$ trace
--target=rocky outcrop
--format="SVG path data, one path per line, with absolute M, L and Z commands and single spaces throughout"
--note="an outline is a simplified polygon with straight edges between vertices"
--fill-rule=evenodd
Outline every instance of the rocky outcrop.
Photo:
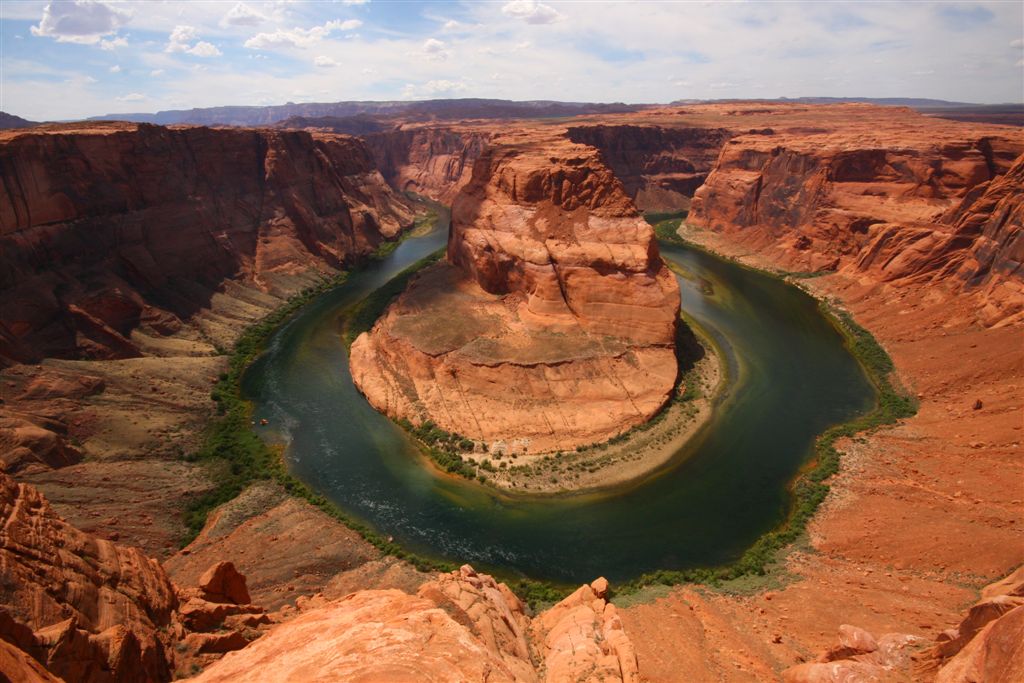
M 542 134 L 512 134 L 495 139 L 475 165 L 473 177 L 454 202 L 447 262 L 421 273 L 369 333 L 359 337 L 350 349 L 353 381 L 379 411 L 420 424 L 429 420 L 448 431 L 484 444 L 489 451 L 546 452 L 608 439 L 650 418 L 665 404 L 676 381 L 677 368 L 674 347 L 680 293 L 674 277 L 663 264 L 652 232 L 594 149 Z
M 981 320 L 989 324 L 1020 319 L 1024 313 L 1024 268 L 1024 155 L 1021 155 L 1006 173 L 975 185 L 955 207 L 945 213 L 935 224 L 911 226 L 895 223 L 880 224 L 871 230 L 871 240 L 859 255 L 855 267 L 887 281 L 934 283 L 953 282 L 960 288 L 982 289 L 986 303 L 981 312 Z
M 974 683 L 1024 680 L 1024 566 L 1005 579 L 982 589 L 982 599 L 971 607 L 958 625 L 941 633 L 920 667 L 926 672 L 939 668 L 935 683 Z
M 392 130 L 364 135 L 364 139 L 383 177 L 397 190 L 422 195 L 445 204 L 450 204 L 461 188 L 471 177 L 474 162 L 481 154 L 493 132 L 492 128 L 451 125 L 403 125 Z
M 174 670 L 187 671 L 190 664 L 207 664 L 225 652 L 241 648 L 257 637 L 270 620 L 261 607 L 250 604 L 245 579 L 230 562 L 220 562 L 209 568 L 196 588 L 180 588 L 172 583 L 160 563 L 137 550 L 86 534 L 61 519 L 37 490 L 0 474 L 0 644 L 0 672 L 11 676 L 9 667 L 31 659 L 27 673 L 40 668 L 64 680 L 86 683 L 117 681 L 169 681 Z
M 0 335 L 0 360 L 34 361 L 44 357 L 128 357 L 142 354 L 132 337 L 137 328 L 159 337 L 175 334 L 198 311 L 210 308 L 212 299 L 230 279 L 250 282 L 266 292 L 281 292 L 298 272 L 334 270 L 367 253 L 411 223 L 411 211 L 384 183 L 363 143 L 351 137 L 293 131 L 185 128 L 114 124 L 50 126 L 2 133 L 0 141 Z
M 626 191 L 640 210 L 673 212 L 687 209 L 696 189 L 702 185 L 718 158 L 721 147 L 734 134 L 725 128 L 679 127 L 670 125 L 599 124 L 569 127 L 567 131 L 568 137 L 575 142 L 590 145 L 600 150 L 605 161 L 622 183 Z
M 750 133 L 732 138 L 723 148 L 716 167 L 694 197 L 689 222 L 696 227 L 728 232 L 749 246 L 767 250 L 794 271 L 832 271 L 846 267 L 885 281 L 932 279 L 938 281 L 955 274 L 959 288 L 986 286 L 993 290 L 994 318 L 1003 318 L 1020 312 L 1009 300 L 1019 298 L 1019 250 L 1021 169 L 1015 160 L 1024 150 L 1024 139 L 993 127 L 979 129 L 967 124 L 939 123 L 903 110 L 877 110 L 878 116 L 870 126 L 856 107 L 849 120 L 811 131 L 783 128 L 772 135 Z M 1016 281 L 1009 292 L 1000 291 L 1007 280 Z
M 936 683 L 969 683 L 1010 682 L 1024 679 L 1024 570 L 1023 566 L 1005 579 L 982 589 L 982 600 L 970 608 L 958 626 L 940 633 L 933 643 L 922 637 L 906 634 L 887 634 L 877 639 L 866 630 L 849 625 L 840 625 L 838 643 L 814 661 L 793 666 L 782 672 L 785 683 L 825 683 L 839 681 L 932 681 Z
M 608 583 L 598 579 L 532 620 L 527 616 L 523 603 L 503 584 L 466 566 L 423 585 L 415 597 L 397 590 L 359 591 L 334 602 L 312 601 L 300 615 L 272 629 L 265 637 L 240 651 L 226 656 L 193 680 L 204 683 L 223 681 L 378 681 L 552 682 L 572 680 L 582 683 L 638 682 L 636 655 L 615 614 L 615 608 L 603 599 Z
M 0 604 L 6 612 L 7 634 L 24 632 L 18 641 L 53 673 L 67 680 L 84 681 L 121 680 L 168 680 L 170 676 L 165 647 L 158 636 L 158 630 L 169 626 L 178 601 L 174 588 L 159 563 L 144 556 L 140 551 L 86 535 L 60 519 L 37 490 L 0 475 L 0 577 Z

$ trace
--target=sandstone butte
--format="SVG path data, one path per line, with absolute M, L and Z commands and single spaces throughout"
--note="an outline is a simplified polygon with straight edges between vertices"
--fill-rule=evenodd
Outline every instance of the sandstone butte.
M 258 268 L 252 254 L 279 239 L 251 241 L 206 300 L 178 310 L 126 276 L 125 260 L 78 261 L 79 227 L 111 231 L 160 196 L 180 219 L 168 228 L 188 236 L 214 220 L 183 192 L 173 197 L 138 191 L 110 205 L 89 181 L 112 143 L 131 159 L 136 139 L 293 140 L 289 158 L 324 139 L 352 147 L 363 185 L 381 190 L 363 203 L 382 226 L 407 224 L 408 214 L 374 167 L 398 188 L 454 198 L 491 136 L 517 128 L 594 145 L 641 209 L 668 210 L 693 202 L 686 237 L 753 266 L 817 273 L 802 285 L 841 304 L 882 342 L 895 361 L 897 377 L 921 402 L 916 417 L 841 445 L 844 468 L 810 527 L 807 547 L 787 553 L 775 587 L 736 596 L 693 586 L 675 586 L 616 610 L 644 681 L 714 681 L 817 680 L 1020 681 L 1021 572 L 980 590 L 1024 563 L 1021 442 L 1021 244 L 1024 136 L 1015 128 L 938 120 L 899 108 L 740 103 L 677 107 L 556 122 L 408 124 L 365 145 L 343 136 L 97 124 L 28 129 L 21 146 L 87 150 L 51 166 L 53 194 L 36 208 L 59 206 L 75 218 L 2 233 L 0 318 L 4 336 L 14 327 L 38 366 L 7 356 L 0 374 L 0 456 L 22 484 L 3 478 L 3 576 L 0 670 L 14 680 L 46 680 L 91 667 L 109 681 L 112 661 L 186 674 L 257 638 L 222 663 L 243 677 L 246 650 L 274 659 L 271 646 L 302 642 L 287 629 L 324 619 L 325 633 L 347 642 L 357 606 L 381 605 L 381 614 L 400 615 L 425 639 L 435 623 L 458 655 L 485 648 L 493 671 L 515 670 L 515 649 L 474 631 L 461 635 L 430 606 L 437 605 L 454 623 L 476 624 L 419 592 L 420 585 L 465 579 L 425 574 L 376 550 L 343 525 L 271 484 L 257 484 L 213 513 L 198 539 L 178 553 L 181 499 L 210 489 L 209 474 L 179 456 L 194 447 L 212 407 L 207 390 L 226 364 L 213 350 L 314 279 L 302 272 L 331 272 L 315 241 L 302 241 L 269 271 Z M 181 328 L 139 324 L 120 333 L 134 348 L 115 345 L 59 301 L 37 307 L 45 316 L 8 315 L 11 287 L 39 273 L 67 284 L 71 303 L 92 312 L 84 292 L 138 292 L 148 305 L 174 314 Z M 199 586 L 208 570 L 226 560 L 244 575 L 252 601 L 275 612 L 238 604 L 225 609 Z M 15 216 L 13 205 L 37 186 L 13 187 L 10 162 L 14 133 L 0 133 L 5 186 L 0 215 Z M 222 203 L 216 217 L 254 227 L 250 202 Z M 175 234 L 145 244 L 157 264 L 174 263 Z M 33 246 L 38 270 L 8 256 L 31 237 Z M 309 182 L 318 185 L 332 165 L 311 165 Z M 547 652 L 532 627 L 525 638 L 533 653 Z M 304 667 L 320 667 L 317 653 L 301 646 Z M 584 616 L 589 634 L 603 630 L 604 617 Z M 56 318 L 75 331 L 56 335 L 44 326 Z M 328 244 L 348 234 L 340 220 Z M 180 258 L 179 278 L 191 275 L 189 261 Z M 368 248 L 385 234 L 366 233 Z
M 496 135 L 474 165 L 473 176 L 454 200 L 446 261 L 421 274 L 369 333 L 364 333 L 351 345 L 351 366 L 353 381 L 379 411 L 420 424 L 429 420 L 445 430 L 484 443 L 490 451 L 551 452 L 606 440 L 648 419 L 664 406 L 674 386 L 678 371 L 674 345 L 680 297 L 675 277 L 661 261 L 652 231 L 594 148 L 531 132 Z

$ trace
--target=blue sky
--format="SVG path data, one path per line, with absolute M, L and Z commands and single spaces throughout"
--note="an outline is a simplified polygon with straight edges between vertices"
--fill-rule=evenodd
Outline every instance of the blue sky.
M 302 1 L 227 1 L 5 0 L 0 5 L 0 109 L 35 120 L 70 119 L 100 114 L 225 105 L 368 99 L 420 99 L 438 97 L 488 97 L 592 101 L 661 102 L 689 98 L 742 98 L 816 96 L 924 97 L 977 102 L 1024 102 L 1024 5 L 1021 1 L 960 3 L 894 2 L 576 2 L 500 0 L 494 2 Z

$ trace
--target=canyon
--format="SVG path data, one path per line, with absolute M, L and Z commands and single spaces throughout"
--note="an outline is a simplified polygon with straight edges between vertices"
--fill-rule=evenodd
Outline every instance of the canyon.
M 358 139 L 321 132 L 179 128 L 96 123 L 7 131 L 0 138 L 5 195 L 2 204 L 0 435 L 5 475 L 2 573 L 19 592 L 4 592 L 3 666 L 29 680 L 117 680 L 121 674 L 160 680 L 206 666 L 200 680 L 243 680 L 269 665 L 329 676 L 308 633 L 324 633 L 360 676 L 400 676 L 399 662 L 411 659 L 443 680 L 455 669 L 467 680 L 680 680 L 833 680 L 842 675 L 881 680 L 1013 680 L 1021 640 L 1020 577 L 980 591 L 1024 563 L 1020 448 L 1023 137 L 1017 128 L 934 119 L 897 107 L 728 103 L 584 116 L 554 123 L 412 122 Z M 840 442 L 844 464 L 802 544 L 783 555 L 766 582 L 750 587 L 652 587 L 621 601 L 599 580 L 536 616 L 498 582 L 469 568 L 434 575 L 383 553 L 336 520 L 270 482 L 255 485 L 211 514 L 200 536 L 179 552 L 181 500 L 210 491 L 213 474 L 181 455 L 195 448 L 213 406 L 208 391 L 227 361 L 215 351 L 294 294 L 357 262 L 413 222 L 406 190 L 454 203 L 449 261 L 420 276 L 352 352 L 367 365 L 361 384 L 388 411 L 412 410 L 403 373 L 435 372 L 437 350 L 466 347 L 455 325 L 441 331 L 457 343 L 425 348 L 414 318 L 440 299 L 471 312 L 473 324 L 536 330 L 574 343 L 600 334 L 649 359 L 657 379 L 628 393 L 647 396 L 639 411 L 578 428 L 578 441 L 600 439 L 656 410 L 676 376 L 672 346 L 677 300 L 649 229 L 634 210 L 690 209 L 681 232 L 689 241 L 757 267 L 788 274 L 817 296 L 836 302 L 876 335 L 895 361 L 896 377 L 921 404 L 917 415 L 895 426 Z M 249 603 L 210 590 L 235 574 L 214 568 L 229 560 L 246 578 Z M 608 314 L 602 294 L 636 297 L 627 313 Z M 371 643 L 386 647 L 375 669 L 356 670 Z M 625 352 L 610 342 L 584 359 L 596 365 Z M 442 426 L 474 438 L 468 412 Z M 408 648 L 434 638 L 452 658 Z M 530 388 L 529 375 L 500 374 L 496 380 Z M 539 429 L 530 442 L 561 449 L 556 441 Z M 607 257 L 592 244 L 617 244 Z

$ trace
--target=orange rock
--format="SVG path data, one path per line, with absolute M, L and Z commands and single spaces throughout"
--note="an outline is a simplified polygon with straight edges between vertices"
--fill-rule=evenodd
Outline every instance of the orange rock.
M 355 383 L 376 408 L 396 418 L 406 418 L 417 424 L 430 420 L 443 429 L 484 443 L 490 451 L 535 452 L 562 450 L 610 438 L 652 417 L 665 403 L 677 377 L 674 337 L 678 316 L 679 294 L 675 278 L 661 262 L 653 233 L 594 149 L 548 135 L 510 134 L 495 137 L 474 165 L 473 179 L 460 192 L 453 207 L 447 261 L 422 273 L 368 334 L 361 335 L 351 347 L 350 363 Z
M 36 631 L 35 637 L 46 651 L 48 669 L 72 680 L 90 681 L 102 671 L 112 671 L 118 676 L 166 679 L 169 675 L 163 645 L 158 636 L 158 629 L 170 624 L 172 612 L 177 605 L 174 589 L 161 566 L 138 551 L 87 535 L 60 519 L 37 490 L 0 475 L 0 574 L 5 578 L 0 589 L 0 601 L 13 619 Z
M 35 659 L 5 640 L 0 640 L 0 677 L 10 683 L 61 683 L 61 679 L 57 678 L 48 671 Z
M 1014 683 L 1024 680 L 1024 606 L 1019 606 L 1002 616 L 990 622 L 954 657 L 940 669 L 934 683 Z
M 378 169 L 391 186 L 402 191 L 411 191 L 449 205 L 460 189 L 470 178 L 474 162 L 479 157 L 492 134 L 493 126 L 429 125 L 406 124 L 394 130 L 366 135 L 363 139 L 373 155 Z
M 422 585 L 415 597 L 396 590 L 360 591 L 342 599 L 310 607 L 240 651 L 228 655 L 193 680 L 204 682 L 273 680 L 290 681 L 515 681 L 519 682 L 572 680 L 584 683 L 639 681 L 635 655 L 613 607 L 587 586 L 530 622 L 523 605 L 505 585 L 466 566 Z
M 199 580 L 199 588 L 203 591 L 205 599 L 211 602 L 228 602 L 238 605 L 247 604 L 251 601 L 246 584 L 245 576 L 239 573 L 232 562 L 219 562 L 207 570 Z

